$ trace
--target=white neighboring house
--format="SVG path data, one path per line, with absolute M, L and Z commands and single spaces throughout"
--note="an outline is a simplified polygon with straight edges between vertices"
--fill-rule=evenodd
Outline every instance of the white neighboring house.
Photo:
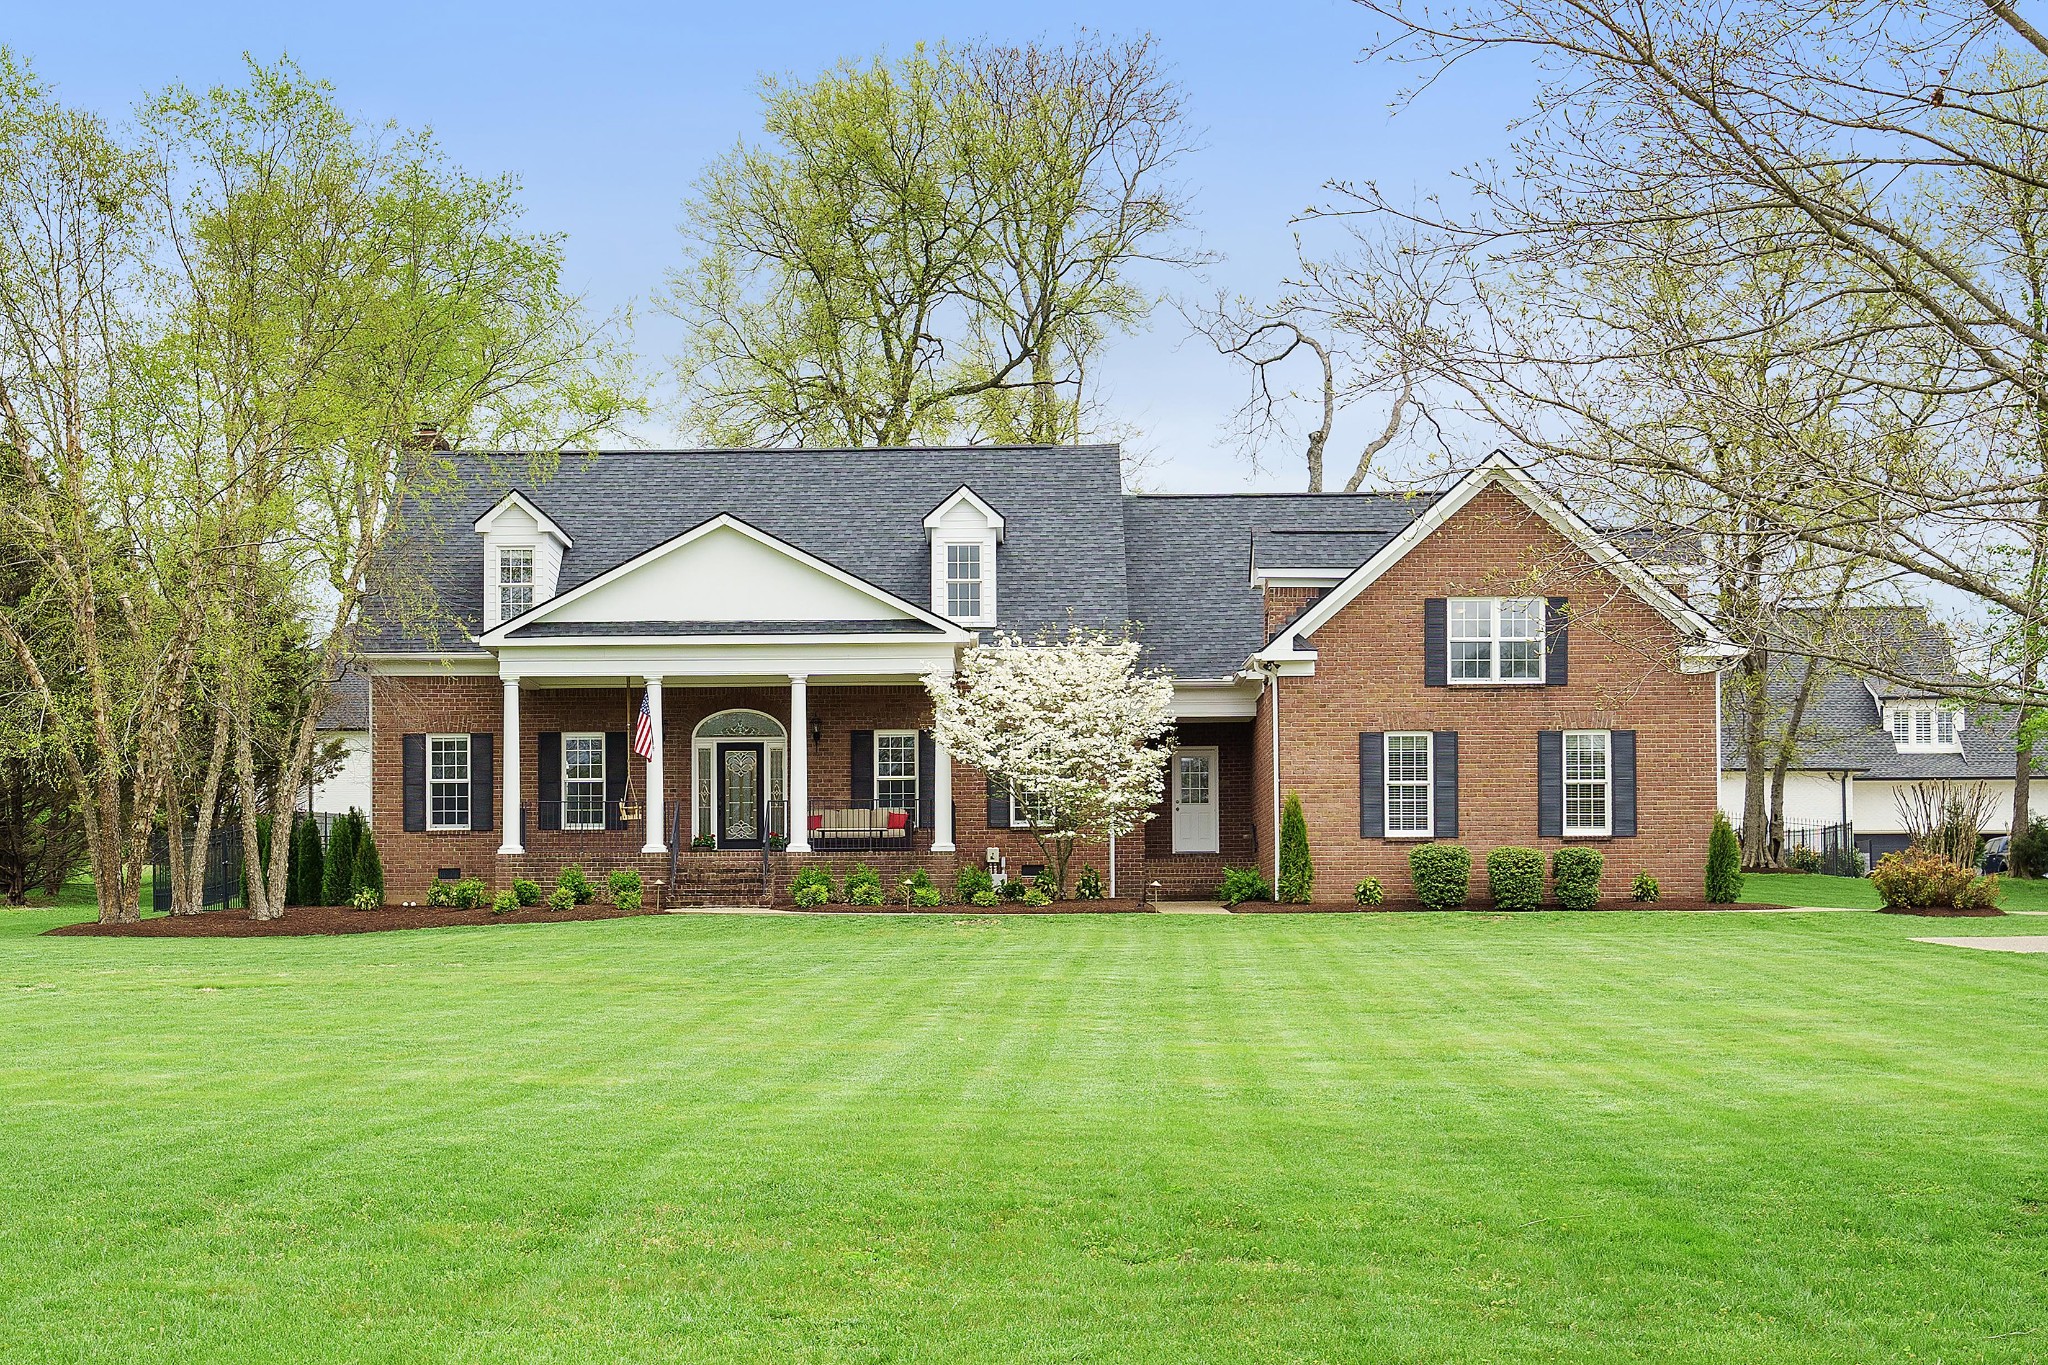
M 1875 641 L 1890 640 L 1926 685 L 1914 686 L 1837 670 L 1822 679 L 1809 703 L 1796 761 L 1787 773 L 1784 810 L 1788 831 L 1849 825 L 1858 850 L 1871 859 L 1905 848 L 1910 838 L 1901 811 L 1901 794 L 1924 783 L 1980 784 L 1991 798 L 1982 833 L 1996 836 L 2009 833 L 2013 793 L 2014 715 L 2008 710 L 1970 706 L 1944 697 L 1942 684 L 1962 677 L 1948 635 L 1918 608 L 1871 608 L 1861 628 Z M 1742 822 L 1745 786 L 1742 737 L 1736 707 L 1724 696 L 1719 806 L 1732 822 Z M 1782 650 L 1771 665 L 1770 687 L 1774 705 L 1788 711 L 1807 660 Z M 2048 816 L 2048 768 L 2037 767 L 2029 807 L 2035 816 Z
M 352 665 L 332 687 L 329 704 L 317 723 L 321 742 L 340 741 L 344 755 L 339 769 L 324 780 L 311 784 L 301 799 L 299 808 L 337 815 L 344 814 L 353 807 L 362 811 L 366 821 L 371 817 L 372 770 L 370 728 L 371 700 L 370 679 Z

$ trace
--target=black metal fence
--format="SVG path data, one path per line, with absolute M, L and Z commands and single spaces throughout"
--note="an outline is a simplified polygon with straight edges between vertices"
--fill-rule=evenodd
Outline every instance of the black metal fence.
M 1774 864 L 1790 870 L 1839 876 L 1860 877 L 1867 873 L 1865 861 L 1857 846 L 1852 825 L 1845 823 L 1829 823 L 1788 821 L 1772 852 Z
M 206 851 L 201 910 L 240 908 L 246 905 L 244 849 L 239 822 L 215 825 Z M 155 912 L 167 913 L 172 906 L 173 884 L 168 837 L 161 829 L 152 836 L 149 853 L 152 865 L 151 906 Z M 193 840 L 188 834 L 185 843 L 189 867 Z

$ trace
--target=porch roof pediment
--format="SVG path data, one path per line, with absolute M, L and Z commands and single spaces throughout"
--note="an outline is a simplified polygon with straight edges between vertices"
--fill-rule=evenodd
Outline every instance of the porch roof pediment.
M 714 517 L 487 632 L 480 640 L 487 647 L 527 643 L 614 642 L 624 638 L 677 640 L 814 637 L 965 642 L 973 636 L 951 622 L 728 514 Z

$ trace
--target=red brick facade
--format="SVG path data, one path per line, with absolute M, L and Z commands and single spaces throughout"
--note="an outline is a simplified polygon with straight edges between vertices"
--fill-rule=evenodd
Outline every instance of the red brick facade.
M 1379 876 L 1391 899 L 1413 894 L 1406 858 L 1417 840 L 1360 837 L 1358 747 L 1361 732 L 1454 730 L 1459 734 L 1459 842 L 1474 852 L 1474 898 L 1484 903 L 1484 854 L 1510 844 L 1552 850 L 1567 842 L 1594 846 L 1606 856 L 1603 896 L 1624 899 L 1637 872 L 1654 874 L 1668 896 L 1700 895 L 1708 834 L 1717 799 L 1715 674 L 1679 672 L 1677 629 L 1513 496 L 1493 487 L 1455 514 L 1315 633 L 1316 674 L 1279 679 L 1281 792 L 1301 795 L 1321 900 L 1344 900 L 1362 875 Z M 1487 595 L 1567 596 L 1571 601 L 1569 681 L 1564 686 L 1424 686 L 1423 605 L 1426 598 Z M 1634 837 L 1560 840 L 1537 837 L 1536 749 L 1539 730 L 1634 730 L 1637 736 L 1638 832 Z M 1269 697 L 1257 721 L 1253 817 L 1267 875 L 1271 876 L 1273 820 Z M 1297 597 L 1268 608 L 1281 621 L 1301 609 Z

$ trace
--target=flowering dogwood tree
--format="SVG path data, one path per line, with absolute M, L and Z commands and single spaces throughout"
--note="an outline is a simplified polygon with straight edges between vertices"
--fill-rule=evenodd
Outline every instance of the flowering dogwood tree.
M 1014 634 L 997 634 L 992 645 L 967 649 L 957 678 L 934 674 L 924 681 L 935 707 L 934 737 L 957 759 L 976 767 L 1013 794 L 1015 821 L 1027 825 L 1044 854 L 1061 898 L 1066 895 L 1068 864 L 1078 842 L 1100 842 L 1138 829 L 1162 796 L 1173 686 L 1159 671 L 1140 668 L 1138 643 L 1100 631 L 1075 628 L 1062 635 L 1028 643 Z

